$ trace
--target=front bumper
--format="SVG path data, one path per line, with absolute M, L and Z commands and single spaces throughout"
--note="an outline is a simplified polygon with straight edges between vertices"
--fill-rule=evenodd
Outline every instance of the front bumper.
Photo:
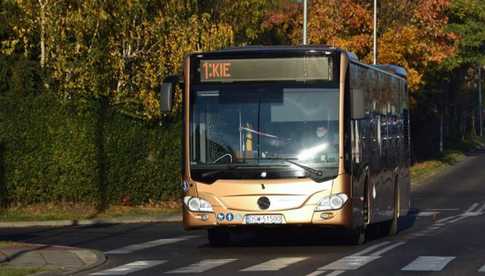
M 260 226 L 299 225 L 313 225 L 350 228 L 352 227 L 352 210 L 351 203 L 349 200 L 342 209 L 331 211 L 322 211 L 314 212 L 315 205 L 308 205 L 297 209 L 280 211 L 264 212 L 247 212 L 222 208 L 215 208 L 213 213 L 194 212 L 184 209 L 183 214 L 183 218 L 184 228 L 188 230 L 195 229 L 205 229 L 217 227 L 239 227 L 251 225 L 252 226 Z M 245 224 L 245 215 L 282 215 L 284 219 L 284 224 Z

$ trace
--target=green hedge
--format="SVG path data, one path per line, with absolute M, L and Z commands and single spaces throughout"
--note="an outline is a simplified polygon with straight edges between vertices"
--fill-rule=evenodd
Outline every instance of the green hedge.
M 14 204 L 25 204 L 47 202 L 84 202 L 106 204 L 128 202 L 133 204 L 177 198 L 179 194 L 180 123 L 174 123 L 161 126 L 140 121 L 126 117 L 97 101 L 83 101 L 83 105 L 68 103 L 62 103 L 48 93 L 37 95 L 21 95 L 13 92 L 0 94 L 0 202 Z

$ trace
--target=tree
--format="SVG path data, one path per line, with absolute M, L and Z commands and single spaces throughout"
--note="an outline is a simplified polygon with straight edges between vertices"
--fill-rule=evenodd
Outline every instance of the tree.
M 446 13 L 449 4 L 447 0 L 394 1 L 390 0 L 382 0 L 379 7 L 378 56 L 378 63 L 391 63 L 401 65 L 407 69 L 409 76 L 409 85 L 415 91 L 424 84 L 423 75 L 430 66 L 440 63 L 455 52 L 455 48 L 452 42 L 457 38 L 455 34 L 446 31 L 447 19 Z M 372 62 L 372 1 L 334 0 L 314 0 L 312 4 L 309 16 L 309 42 L 316 44 L 325 44 L 343 48 L 354 52 L 366 62 Z M 273 38 L 278 39 L 284 43 L 299 44 L 301 40 L 301 26 L 302 22 L 301 7 L 294 3 L 287 3 L 286 5 L 269 13 L 265 22 L 266 29 L 274 34 Z

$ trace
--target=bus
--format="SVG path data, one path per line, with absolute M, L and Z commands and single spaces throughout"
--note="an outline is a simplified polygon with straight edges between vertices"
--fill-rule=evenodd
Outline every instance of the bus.
M 228 244 L 235 229 L 291 225 L 304 226 L 309 225 L 348 230 L 350 243 L 361 244 L 365 242 L 369 225 L 378 223 L 390 236 L 398 232 L 398 219 L 408 213 L 410 206 L 410 131 L 406 71 L 396 65 L 368 65 L 361 62 L 353 53 L 337 48 L 322 46 L 251 46 L 224 49 L 219 51 L 190 54 L 185 60 L 183 77 L 172 76 L 165 79 L 160 89 L 160 106 L 162 113 L 171 110 L 176 86 L 182 87 L 183 127 L 182 158 L 183 222 L 185 229 L 207 229 L 209 244 L 217 246 Z

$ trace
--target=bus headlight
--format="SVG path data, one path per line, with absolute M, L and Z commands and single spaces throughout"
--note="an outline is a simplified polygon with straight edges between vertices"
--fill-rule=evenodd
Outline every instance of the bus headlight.
M 187 196 L 185 197 L 184 198 L 184 203 L 187 208 L 191 211 L 198 212 L 213 212 L 213 208 L 209 202 L 203 199 L 196 197 Z
M 323 198 L 319 203 L 315 209 L 315 211 L 321 211 L 336 210 L 340 209 L 344 206 L 348 199 L 348 196 L 344 193 L 338 193 L 340 194 L 331 195 Z

